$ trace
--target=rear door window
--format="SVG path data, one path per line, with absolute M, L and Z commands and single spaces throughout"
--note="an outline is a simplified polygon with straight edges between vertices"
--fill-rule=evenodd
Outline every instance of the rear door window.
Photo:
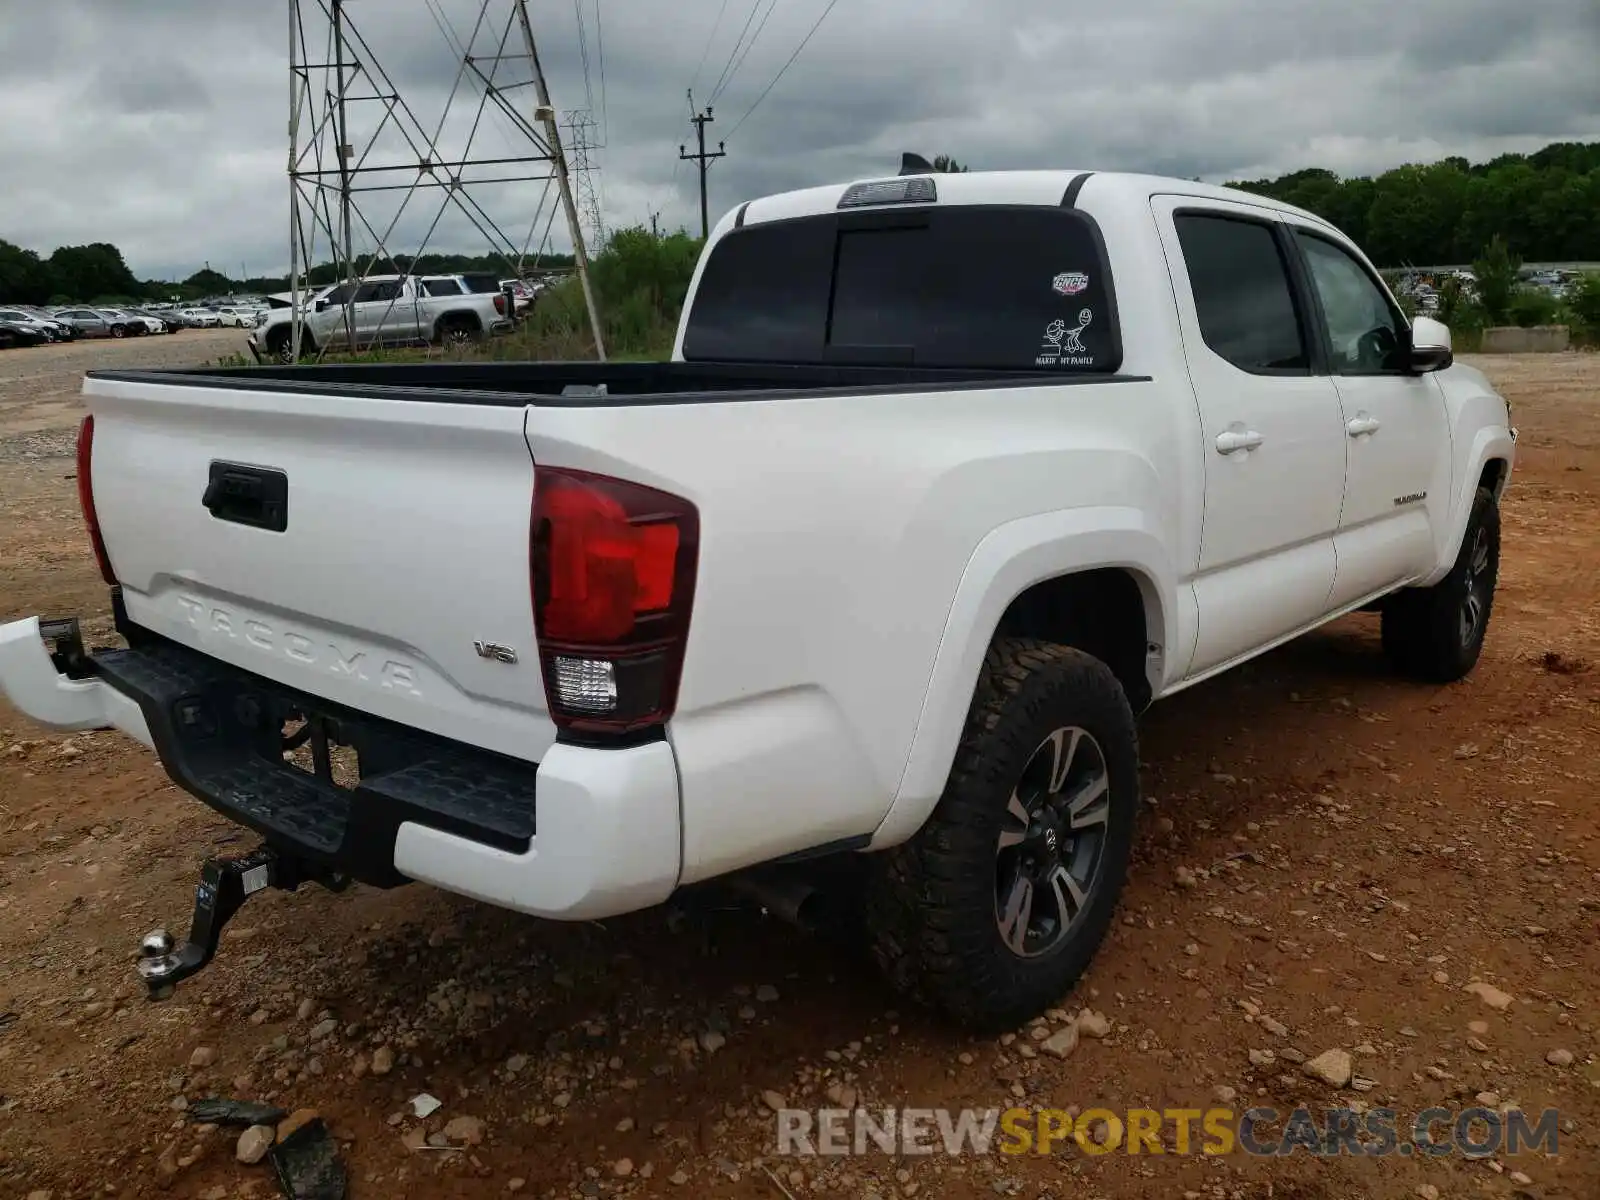
M 1120 367 L 1121 355 L 1113 292 L 1097 231 L 1088 216 L 1070 208 L 957 206 L 914 211 L 888 209 L 794 219 L 735 230 L 720 241 L 708 261 L 689 318 L 683 353 L 691 360 L 872 364 L 1107 373 Z
M 1272 226 L 1262 222 L 1220 214 L 1179 213 L 1174 219 L 1203 339 L 1212 351 L 1239 369 L 1254 374 L 1309 373 L 1310 367 L 1306 340 L 1286 265 Z

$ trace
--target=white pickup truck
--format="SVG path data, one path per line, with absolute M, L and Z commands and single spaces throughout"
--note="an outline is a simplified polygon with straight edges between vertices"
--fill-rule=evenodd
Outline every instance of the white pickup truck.
M 208 862 L 188 943 L 151 934 L 140 969 L 154 989 L 197 969 L 238 901 L 265 885 L 423 882 L 549 919 L 596 918 L 658 904 L 689 884 L 729 878 L 799 920 L 818 861 L 859 866 L 866 933 L 893 983 L 971 1028 L 1003 1028 L 1060 1001 L 1102 940 L 1123 883 L 1139 802 L 1137 712 L 1353 609 L 1380 611 L 1383 647 L 1398 670 L 1443 683 L 1468 673 L 1482 648 L 1499 564 L 1499 506 L 1515 451 L 1508 406 L 1476 370 L 1452 362 L 1448 330 L 1427 318 L 1409 323 L 1362 252 L 1320 218 L 1262 198 L 1180 180 L 1097 173 L 1034 172 L 898 176 L 760 198 L 723 217 L 703 252 L 669 363 L 393 365 L 90 373 L 78 479 L 91 537 L 128 649 L 84 650 L 73 619 L 0 626 L 0 688 L 31 718 L 62 730 L 114 726 L 153 747 L 175 782 L 266 839 L 250 858 Z
M 505 332 L 512 324 L 505 292 L 475 292 L 460 275 L 425 276 L 373 275 L 356 282 L 329 286 L 316 293 L 303 319 L 301 354 L 310 355 L 322 349 L 425 343 L 463 346 L 491 333 Z M 257 360 L 293 363 L 292 308 L 273 309 L 246 341 Z

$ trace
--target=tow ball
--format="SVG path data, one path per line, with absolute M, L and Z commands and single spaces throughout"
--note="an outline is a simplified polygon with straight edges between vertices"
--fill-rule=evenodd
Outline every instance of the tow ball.
M 264 845 L 244 855 L 212 858 L 205 861 L 195 895 L 195 905 L 188 937 L 180 947 L 167 930 L 157 928 L 141 938 L 137 968 L 152 1000 L 166 999 L 172 994 L 174 985 L 203 969 L 215 956 L 223 928 L 249 897 L 269 887 L 293 891 L 304 881 L 315 881 L 333 891 L 343 891 L 351 880 L 340 873 L 317 871 Z

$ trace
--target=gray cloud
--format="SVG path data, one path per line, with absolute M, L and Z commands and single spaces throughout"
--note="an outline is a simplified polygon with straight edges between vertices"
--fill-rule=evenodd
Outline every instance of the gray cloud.
M 978 168 L 1081 167 L 1135 169 L 1211 179 L 1272 174 L 1315 164 L 1354 174 L 1455 153 L 1479 159 L 1560 139 L 1600 138 L 1600 7 L 1592 0 L 1343 0 L 1120 0 L 1119 5 L 1013 0 L 844 0 L 758 108 L 740 123 L 824 8 L 827 0 L 777 0 L 752 50 L 731 73 L 725 70 L 755 0 L 729 0 L 715 39 L 707 44 L 722 0 L 582 0 L 591 60 L 586 80 L 573 7 L 531 5 L 554 101 L 563 111 L 593 102 L 606 145 L 594 154 L 608 224 L 633 224 L 658 211 L 667 226 L 697 225 L 696 171 L 676 158 L 692 132 L 685 92 L 704 58 L 694 93 L 703 104 L 726 72 L 709 136 L 729 143 L 710 175 L 714 215 L 755 194 L 893 170 L 901 150 L 952 154 Z M 226 271 L 282 271 L 288 259 L 286 2 L 58 0 L 10 7 L 0 48 L 0 236 L 46 252 L 58 244 L 111 240 L 145 277 L 183 277 L 207 262 Z M 468 35 L 479 0 L 373 0 L 348 7 L 371 51 L 429 133 L 438 121 L 460 64 L 439 23 Z M 541 185 L 473 188 L 472 196 L 518 242 L 528 236 Z M 389 247 L 414 250 L 444 199 L 437 191 L 411 198 Z M 432 247 L 480 252 L 486 245 L 466 217 L 448 207 L 431 236 Z M 445 158 L 461 154 L 479 94 L 468 78 L 439 144 Z M 512 122 L 489 110 L 473 142 L 478 154 L 517 154 Z M 364 144 L 386 109 L 366 101 L 351 107 L 351 141 Z M 393 218 L 401 193 L 364 196 L 361 208 L 380 230 Z M 390 123 L 368 161 L 404 162 L 407 145 Z M 510 6 L 495 0 L 477 52 L 490 53 Z M 526 78 L 525 63 L 503 62 L 502 79 Z M 568 241 L 557 219 L 554 248 Z

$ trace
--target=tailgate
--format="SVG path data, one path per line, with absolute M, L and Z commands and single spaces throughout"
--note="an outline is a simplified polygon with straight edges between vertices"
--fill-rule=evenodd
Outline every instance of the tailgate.
M 90 377 L 84 389 L 95 422 L 92 477 L 100 525 L 131 621 L 225 662 L 344 705 L 463 742 L 537 762 L 553 741 L 534 638 L 528 548 L 533 466 L 523 432 L 526 408 L 101 379 Z M 271 504 L 282 490 L 282 516 Z

